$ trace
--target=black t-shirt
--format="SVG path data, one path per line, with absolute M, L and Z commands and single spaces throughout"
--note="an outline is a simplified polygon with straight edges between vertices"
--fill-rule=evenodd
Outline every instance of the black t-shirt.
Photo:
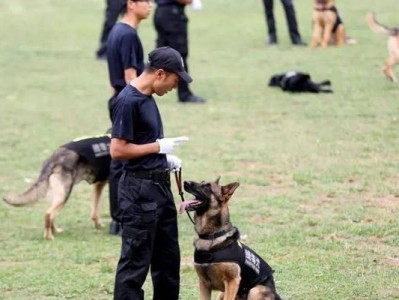
M 107 58 L 110 81 L 111 85 L 119 92 L 126 84 L 124 76 L 124 70 L 131 68 L 136 68 L 138 77 L 143 72 L 144 68 L 144 53 L 142 44 L 136 30 L 130 26 L 124 23 L 116 23 L 113 27 L 107 40 Z
M 159 110 L 153 97 L 140 93 L 134 86 L 127 85 L 119 94 L 115 102 L 115 106 L 113 110 L 113 115 L 112 138 L 118 138 L 126 140 L 131 143 L 138 144 L 145 144 L 155 142 L 156 139 L 163 138 L 163 126 Z M 134 171 L 142 170 L 165 169 L 167 168 L 166 154 L 151 154 L 136 159 L 126 160 L 123 161 L 124 169 Z

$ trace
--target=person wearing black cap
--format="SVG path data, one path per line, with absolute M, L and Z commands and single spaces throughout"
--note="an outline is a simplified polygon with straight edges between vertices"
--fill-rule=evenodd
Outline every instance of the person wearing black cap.
M 156 47 L 169 46 L 177 50 L 182 56 L 187 71 L 187 60 L 189 52 L 188 47 L 188 19 L 185 10 L 186 5 L 193 4 L 193 0 L 155 0 L 157 6 L 154 15 L 154 25 L 157 34 L 156 43 Z M 178 96 L 178 101 L 182 103 L 204 103 L 206 99 L 193 94 L 189 87 L 188 82 L 180 81 L 177 88 Z M 201 0 L 194 0 L 197 7 Z
M 298 28 L 293 1 L 294 0 L 281 0 L 286 16 L 289 33 L 292 43 L 292 44 L 300 46 L 307 46 L 302 40 Z M 266 23 L 268 28 L 268 32 L 269 38 L 267 43 L 270 45 L 274 45 L 278 43 L 277 35 L 274 16 L 273 9 L 273 4 L 274 0 L 263 0 L 265 15 Z
M 152 2 L 149 0 L 127 0 L 123 6 L 124 13 L 122 19 L 112 28 L 107 41 L 107 59 L 110 82 L 113 91 L 113 95 L 108 102 L 108 107 L 112 122 L 112 113 L 114 102 L 119 92 L 133 79 L 142 73 L 144 66 L 144 53 L 142 44 L 137 32 L 137 28 L 142 20 L 146 19 L 150 15 L 152 8 Z M 120 225 L 118 221 L 119 216 L 118 207 L 118 185 L 119 179 L 122 174 L 122 167 L 121 162 L 112 160 L 110 169 L 109 184 L 110 211 L 112 219 L 110 226 L 109 233 L 115 235 L 120 234 Z
M 123 8 L 127 0 L 106 0 L 105 20 L 104 21 L 103 26 L 100 37 L 100 45 L 97 51 L 96 50 L 96 55 L 97 59 L 102 59 L 100 60 L 106 59 L 106 45 L 107 39 L 112 28 L 117 21 L 119 15 L 123 13 Z
M 119 183 L 118 197 L 121 212 L 122 236 L 122 244 L 120 257 L 116 272 L 114 294 L 114 300 L 128 299 L 137 300 L 145 299 L 142 287 L 151 266 L 154 300 L 179 300 L 180 264 L 180 251 L 178 241 L 177 214 L 172 192 L 169 172 L 178 170 L 181 166 L 181 160 L 176 156 L 170 154 L 178 144 L 189 139 L 187 137 L 165 138 L 162 121 L 156 102 L 153 95 L 162 96 L 177 87 L 180 80 L 188 83 L 193 80 L 185 70 L 183 59 L 177 51 L 169 47 L 162 47 L 154 50 L 149 54 L 149 61 L 146 65 L 144 71 L 120 92 L 115 103 L 112 117 L 113 121 L 110 150 L 111 158 L 122 160 L 123 166 L 123 173 Z

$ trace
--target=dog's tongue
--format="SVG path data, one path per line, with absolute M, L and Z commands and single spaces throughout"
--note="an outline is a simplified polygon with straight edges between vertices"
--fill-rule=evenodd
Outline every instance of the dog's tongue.
M 182 202 L 180 206 L 179 211 L 180 214 L 184 212 L 189 207 L 193 205 L 196 205 L 202 202 L 199 201 L 197 200 L 190 200 Z

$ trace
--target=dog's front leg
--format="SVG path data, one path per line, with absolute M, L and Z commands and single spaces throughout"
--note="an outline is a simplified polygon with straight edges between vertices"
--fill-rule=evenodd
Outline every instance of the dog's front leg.
M 327 48 L 332 37 L 333 23 L 331 22 L 327 22 L 324 28 L 322 41 L 321 43 L 321 47 L 323 48 Z
M 101 181 L 93 184 L 93 193 L 92 200 L 91 215 L 91 219 L 93 222 L 93 227 L 96 229 L 100 229 L 102 225 L 101 223 L 100 216 L 100 211 L 101 197 L 102 191 L 107 182 L 108 181 Z
M 225 281 L 225 290 L 223 300 L 234 300 L 236 296 L 238 291 L 241 278 L 238 276 L 229 281 Z
M 199 281 L 200 297 L 201 300 L 211 300 L 211 290 L 209 286 L 202 280 L 200 279 Z

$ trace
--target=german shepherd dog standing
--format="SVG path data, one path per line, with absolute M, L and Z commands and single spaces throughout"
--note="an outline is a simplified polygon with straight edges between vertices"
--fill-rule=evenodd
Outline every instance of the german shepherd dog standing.
M 194 266 L 199 278 L 200 300 L 211 300 L 211 290 L 216 290 L 221 292 L 218 296 L 218 300 L 246 299 L 251 300 L 282 300 L 276 291 L 272 268 L 257 254 L 253 250 L 241 243 L 239 239 L 240 235 L 238 229 L 231 224 L 229 212 L 227 203 L 240 183 L 234 182 L 223 186 L 219 185 L 220 177 L 214 182 L 204 182 L 198 183 L 190 181 L 184 181 L 184 190 L 193 195 L 196 199 L 183 202 L 180 208 L 180 212 L 194 210 L 195 230 L 198 235 L 195 240 Z
M 100 199 L 102 191 L 107 182 L 110 166 L 111 158 L 109 152 L 110 137 L 107 135 L 95 137 L 79 139 L 75 140 L 60 147 L 44 162 L 40 173 L 34 184 L 27 190 L 21 194 L 17 195 L 6 195 L 3 200 L 12 206 L 23 206 L 31 204 L 37 201 L 46 195 L 50 198 L 51 204 L 50 208 L 46 212 L 44 218 L 44 238 L 48 240 L 53 240 L 56 233 L 63 230 L 55 227 L 55 215 L 62 209 L 66 203 L 74 185 L 83 180 L 93 183 L 93 190 L 91 216 L 95 229 L 101 228 L 100 211 Z
M 346 43 L 345 30 L 342 20 L 338 13 L 338 11 L 335 6 L 335 0 L 313 0 L 313 28 L 312 37 L 309 47 L 314 48 L 320 44 L 322 48 L 327 48 L 329 44 L 333 44 L 337 46 L 341 46 Z
M 367 13 L 367 18 L 368 24 L 371 30 L 388 35 L 389 36 L 388 40 L 387 45 L 389 56 L 385 61 L 385 65 L 383 71 L 387 78 L 394 82 L 397 82 L 397 78 L 396 78 L 394 73 L 393 68 L 395 64 L 399 63 L 399 27 L 393 28 L 389 28 L 377 22 L 373 13 Z

